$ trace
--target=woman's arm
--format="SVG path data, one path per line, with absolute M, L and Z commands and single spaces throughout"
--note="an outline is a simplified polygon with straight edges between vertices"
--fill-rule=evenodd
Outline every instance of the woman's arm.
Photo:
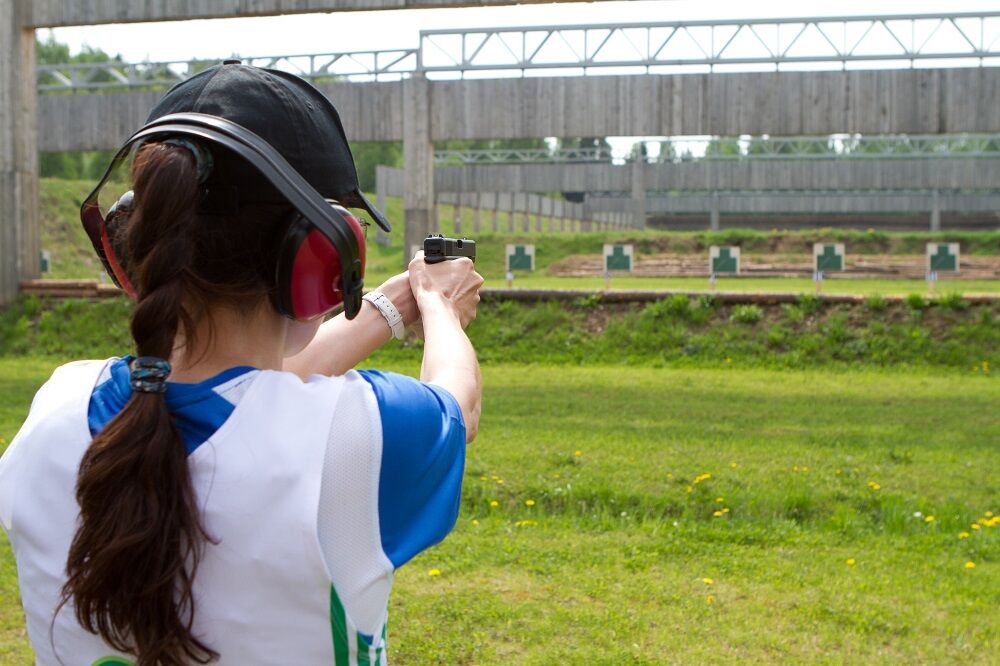
M 459 404 L 465 424 L 467 441 L 471 442 L 476 436 L 481 409 L 482 380 L 475 351 L 464 330 L 470 321 L 475 318 L 483 278 L 474 269 L 473 264 L 468 258 L 434 264 L 424 264 L 422 252 L 418 254 L 410 266 L 410 285 L 420 311 L 424 334 L 424 352 L 420 377 L 422 381 L 440 386 L 449 391 Z
M 388 341 L 393 336 L 385 319 L 374 305 L 363 300 L 361 309 L 355 319 L 348 321 L 343 313 L 322 324 L 312 341 L 300 352 L 284 360 L 283 369 L 294 373 L 305 379 L 314 374 L 321 374 L 331 376 L 344 374 Z M 409 283 L 408 273 L 403 273 L 389 279 L 378 288 L 402 314 L 404 325 L 409 326 L 420 317 Z

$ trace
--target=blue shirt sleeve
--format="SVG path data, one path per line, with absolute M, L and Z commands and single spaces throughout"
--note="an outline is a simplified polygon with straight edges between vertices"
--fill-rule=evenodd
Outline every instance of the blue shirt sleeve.
M 445 389 L 398 374 L 366 370 L 359 373 L 372 387 L 378 404 L 383 435 L 378 504 L 380 531 L 383 550 L 395 568 L 400 567 L 421 551 L 441 541 L 453 528 L 458 515 L 465 458 L 466 429 L 460 408 L 454 397 Z

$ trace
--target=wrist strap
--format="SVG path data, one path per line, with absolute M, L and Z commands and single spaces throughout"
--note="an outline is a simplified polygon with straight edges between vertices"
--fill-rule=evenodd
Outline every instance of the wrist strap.
M 393 335 L 397 339 L 402 340 L 405 335 L 405 327 L 403 323 L 402 315 L 385 294 L 378 291 L 371 291 L 364 296 L 363 300 L 370 302 L 376 307 L 385 319 L 391 330 Z

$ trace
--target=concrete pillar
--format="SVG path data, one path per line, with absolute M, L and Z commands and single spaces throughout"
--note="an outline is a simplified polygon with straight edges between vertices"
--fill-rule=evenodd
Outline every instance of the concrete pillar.
M 940 199 L 938 190 L 933 190 L 931 194 L 930 232 L 941 232 L 940 209 Z
M 387 203 L 390 173 L 390 167 L 383 165 L 377 165 L 375 177 L 376 183 L 376 204 L 379 210 L 385 214 Z M 391 244 L 390 236 L 375 224 L 376 232 L 376 243 L 383 246 L 387 246 Z M 399 233 L 398 228 L 395 232 Z
M 403 81 L 404 108 L 408 111 L 403 114 L 404 198 L 404 267 L 409 261 L 409 247 L 422 244 L 425 237 L 437 228 L 437 214 L 434 195 L 433 166 L 434 149 L 430 132 L 430 106 L 429 83 L 422 74 L 417 73 Z
M 513 200 L 510 207 L 507 212 L 507 232 L 512 234 L 515 230 L 515 213 L 513 207 Z
M 711 194 L 710 215 L 710 229 L 713 231 L 718 231 L 720 227 L 719 199 L 719 195 L 716 191 Z
M 493 202 L 492 217 L 492 230 L 494 234 L 499 232 L 499 193 L 493 193 L 494 198 Z
M 478 191 L 475 196 L 476 203 L 475 203 L 473 224 L 474 232 L 477 235 L 481 233 L 481 225 L 482 193 Z
M 534 208 L 536 217 L 535 229 L 537 233 L 541 233 L 543 231 L 542 196 L 536 196 L 534 200 L 535 204 Z
M 29 0 L 0 0 L 0 305 L 16 298 L 21 279 L 37 278 L 40 274 L 40 241 L 38 207 L 37 120 L 36 66 L 33 29 L 22 29 L 30 9 Z

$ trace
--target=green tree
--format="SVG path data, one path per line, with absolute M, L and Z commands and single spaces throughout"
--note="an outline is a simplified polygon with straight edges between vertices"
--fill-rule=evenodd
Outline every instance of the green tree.
M 396 167 L 403 167 L 403 154 L 401 142 L 364 142 L 352 144 L 351 148 L 358 175 L 360 187 L 363 191 L 370 192 L 375 190 L 375 184 L 376 166 L 381 165 Z
M 717 137 L 713 137 L 706 146 L 705 157 L 734 157 L 742 154 L 739 139 L 735 138 Z

